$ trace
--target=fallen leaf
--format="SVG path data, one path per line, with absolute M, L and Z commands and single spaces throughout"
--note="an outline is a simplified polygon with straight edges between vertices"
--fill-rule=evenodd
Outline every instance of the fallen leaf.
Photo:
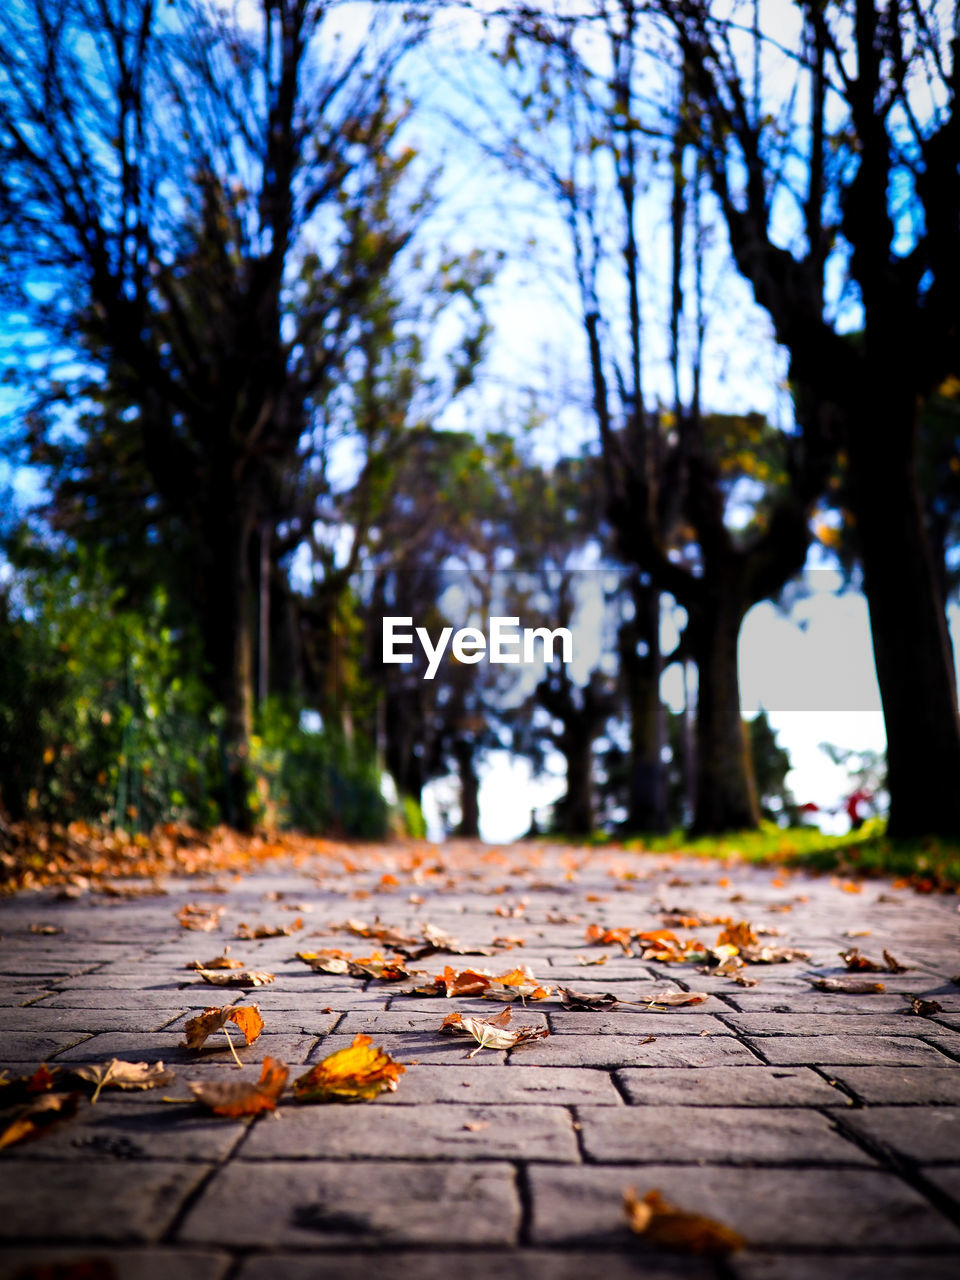
M 21 1105 L 37 1095 L 49 1092 L 53 1089 L 55 1077 L 62 1070 L 55 1066 L 52 1071 L 45 1063 L 30 1074 L 10 1078 L 5 1071 L 0 1074 L 0 1109 L 7 1109 L 16 1105 Z
M 239 940 L 256 940 L 284 936 L 289 936 L 303 928 L 304 924 L 302 917 L 298 917 L 287 926 L 280 925 L 272 926 L 263 925 L 252 927 L 243 922 L 238 923 L 234 937 Z
M 630 1229 L 655 1247 L 679 1252 L 695 1254 L 725 1255 L 741 1248 L 746 1244 L 745 1238 L 716 1220 L 680 1209 L 666 1200 L 658 1190 L 650 1190 L 641 1199 L 633 1188 L 624 1191 L 624 1207 Z
M 588 957 L 578 953 L 574 958 L 577 964 L 583 967 L 604 965 L 607 961 L 609 957 L 604 955 L 594 958 Z
M 595 945 L 619 944 L 626 955 L 632 955 L 631 946 L 632 931 L 628 928 L 607 928 L 598 924 L 588 925 L 586 932 L 586 941 Z
M 236 1054 L 233 1043 L 226 1026 L 227 1022 L 233 1022 L 243 1034 L 246 1046 L 254 1043 L 262 1031 L 264 1024 L 257 1005 L 248 1006 L 228 1006 L 206 1009 L 203 1014 L 189 1020 L 185 1025 L 185 1039 L 182 1043 L 185 1047 L 200 1050 L 210 1035 L 222 1029 L 227 1037 L 231 1052 L 238 1066 L 242 1065 Z
M 919 997 L 913 997 L 911 1001 L 910 1013 L 917 1016 L 928 1017 L 940 1012 L 942 1012 L 943 1007 L 937 1000 L 926 1000 Z
M 275 975 L 267 972 L 246 970 L 232 970 L 224 972 L 213 971 L 205 969 L 198 969 L 198 974 L 208 984 L 218 986 L 256 987 L 271 984 L 275 979 Z
M 18 1110 L 0 1136 L 0 1150 L 40 1137 L 56 1124 L 73 1117 L 76 1113 L 81 1094 L 74 1093 L 43 1093 Z
M 856 946 L 841 952 L 839 954 L 848 970 L 860 972 L 881 972 L 885 969 L 884 965 L 867 957 Z
M 463 1129 L 472 1132 L 479 1132 L 489 1127 L 489 1121 L 464 1122 Z
M 206 962 L 191 961 L 184 967 L 190 970 L 212 970 L 239 969 L 243 968 L 242 962 L 228 957 L 229 946 L 225 946 L 222 954 Z
M 57 935 L 65 933 L 65 928 L 51 924 L 37 923 L 31 923 L 29 926 L 29 933 L 43 935 Z
M 868 928 L 866 929 L 849 929 L 844 931 L 844 936 L 852 939 L 855 938 L 869 936 L 872 931 Z
M 813 986 L 822 991 L 831 993 L 854 994 L 868 994 L 883 993 L 885 989 L 884 983 L 862 980 L 824 977 L 814 981 Z
M 521 1027 L 513 1030 L 508 1025 L 511 1019 L 511 1009 L 507 1007 L 493 1019 L 462 1015 L 459 1011 L 452 1011 L 442 1022 L 440 1032 L 446 1034 L 464 1033 L 471 1036 L 479 1043 L 467 1056 L 471 1058 L 482 1049 L 507 1050 L 549 1036 L 548 1028 Z
M 102 1090 L 108 1086 L 126 1090 L 145 1090 L 169 1084 L 174 1078 L 174 1072 L 165 1069 L 162 1061 L 152 1064 L 144 1062 L 133 1063 L 116 1059 L 103 1062 L 84 1065 L 72 1068 L 72 1074 L 95 1085 L 95 1090 L 90 1100 L 92 1106 L 96 1103 Z
M 597 995 L 579 992 L 569 988 L 559 987 L 558 992 L 561 998 L 562 1007 L 567 1010 L 586 1011 L 597 1011 L 618 1006 L 621 1002 L 611 993 L 607 992 Z
M 755 947 L 758 943 L 758 937 L 750 923 L 745 920 L 734 924 L 730 924 L 722 930 L 717 939 L 716 947 L 731 946 L 741 950 L 746 947 Z
M 810 953 L 802 950 L 786 947 L 775 947 L 764 946 L 760 947 L 743 947 L 739 953 L 745 962 L 753 964 L 765 964 L 788 963 L 810 959 Z
M 194 931 L 212 931 L 220 927 L 220 918 L 224 911 L 223 906 L 213 907 L 207 905 L 194 903 L 184 905 L 179 912 L 175 913 L 177 918 L 184 929 Z
M 267 1055 L 263 1062 L 259 1081 L 235 1081 L 200 1083 L 189 1083 L 189 1088 L 198 1102 L 207 1107 L 215 1114 L 232 1117 L 251 1115 L 274 1110 L 287 1081 L 288 1069 L 284 1063 Z
M 652 996 L 644 1002 L 650 1007 L 676 1007 L 703 1003 L 709 998 L 708 993 L 696 992 L 682 992 L 665 991 Z
M 298 1102 L 369 1101 L 385 1091 L 396 1091 L 399 1075 L 405 1072 L 405 1067 L 395 1061 L 382 1049 L 373 1047 L 370 1036 L 357 1034 L 351 1045 L 328 1056 L 294 1081 L 293 1088 Z
M 887 970 L 896 974 L 903 973 L 908 971 L 908 967 L 902 964 L 885 948 L 882 953 Z

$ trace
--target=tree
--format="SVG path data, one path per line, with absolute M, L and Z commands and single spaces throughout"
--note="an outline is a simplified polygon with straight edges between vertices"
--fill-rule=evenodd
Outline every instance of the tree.
M 652 66 L 641 47 L 641 8 L 629 0 L 593 7 L 586 18 L 521 13 L 514 21 L 501 61 L 519 78 L 514 94 L 530 120 L 526 135 L 500 152 L 555 198 L 567 223 L 589 357 L 592 392 L 607 495 L 606 516 L 614 531 L 617 554 L 650 580 L 637 617 L 650 673 L 636 688 L 648 706 L 635 714 L 635 724 L 648 726 L 647 761 L 656 769 L 663 746 L 659 703 L 659 600 L 665 591 L 682 604 L 689 618 L 686 647 L 698 667 L 697 741 L 699 754 L 693 830 L 701 835 L 757 825 L 759 810 L 740 704 L 736 647 L 743 618 L 753 604 L 776 594 L 803 565 L 809 538 L 808 518 L 836 446 L 827 430 L 800 441 L 750 415 L 718 441 L 700 399 L 704 334 L 700 182 L 685 161 L 692 142 L 683 87 L 668 113 L 646 110 L 641 75 Z M 645 316 L 644 295 L 665 286 L 669 321 L 673 408 L 653 392 L 647 338 L 651 305 Z M 764 492 L 745 528 L 732 523 L 728 459 L 731 449 L 748 461 L 754 448 L 778 453 L 777 467 L 753 475 Z M 671 227 L 671 268 L 665 281 L 645 263 L 641 252 L 652 237 L 653 216 L 644 189 L 649 182 L 659 196 Z M 681 347 L 681 317 L 695 337 Z M 651 155 L 655 148 L 669 157 L 666 168 Z
M 151 0 L 15 0 L 0 16 L 0 247 L 6 267 L 4 301 L 46 337 L 59 364 L 42 379 L 35 360 L 25 369 L 45 408 L 80 402 L 90 406 L 62 493 L 82 520 L 90 513 L 129 529 L 130 508 L 107 509 L 112 493 L 135 502 L 148 564 L 160 543 L 177 548 L 201 635 L 209 690 L 223 711 L 223 742 L 228 761 L 226 816 L 241 825 L 249 820 L 249 743 L 253 706 L 256 545 L 286 513 L 277 506 L 286 479 L 300 467 L 299 444 L 342 371 L 357 320 L 410 237 L 417 213 L 400 215 L 398 190 L 414 154 L 395 141 L 400 118 L 388 93 L 392 70 L 417 33 L 375 13 L 368 30 L 338 57 L 331 54 L 325 0 L 265 0 L 239 17 L 199 0 L 159 7 Z M 62 412 L 35 417 L 38 457 L 55 437 Z
M 659 7 L 676 36 L 690 88 L 691 115 L 737 265 L 772 320 L 777 339 L 787 350 L 803 440 L 814 442 L 828 422 L 840 435 L 848 459 L 850 507 L 856 526 L 888 742 L 891 836 L 960 835 L 960 729 L 947 633 L 918 483 L 918 416 L 935 390 L 957 371 L 957 334 L 960 315 L 960 119 L 957 114 L 958 44 L 946 8 L 853 0 L 847 5 L 800 2 L 794 31 L 770 30 L 758 5 L 752 33 L 708 0 L 679 0 Z M 826 286 L 831 262 L 843 271 L 863 333 L 857 342 L 844 335 L 844 300 Z M 772 57 L 786 92 L 773 102 Z

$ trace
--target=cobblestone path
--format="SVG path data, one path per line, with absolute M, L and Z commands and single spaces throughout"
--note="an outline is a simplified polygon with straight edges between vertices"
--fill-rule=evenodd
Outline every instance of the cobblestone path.
M 953 1280 L 960 1272 L 960 985 L 960 917 L 955 896 L 922 895 L 879 879 L 854 883 L 771 869 L 613 851 L 453 845 L 327 850 L 309 859 L 268 862 L 233 880 L 168 880 L 166 896 L 58 898 L 49 890 L 0 902 L 0 1064 L 18 1076 L 42 1063 L 161 1059 L 178 1073 L 173 1085 L 149 1092 L 108 1092 L 38 1140 L 0 1152 L 0 1232 L 3 1276 L 55 1275 L 132 1280 L 351 1280 L 379 1275 L 430 1280 L 716 1277 L 720 1280 Z M 505 1054 L 437 1033 L 451 1008 L 491 1017 L 500 1009 L 493 1001 L 402 995 L 391 984 L 312 972 L 294 953 L 334 946 L 365 956 L 381 945 L 337 928 L 353 917 L 416 933 L 428 921 L 472 947 L 510 946 L 496 954 L 436 954 L 409 964 L 419 970 L 527 965 L 544 985 L 613 996 L 633 1007 L 578 1012 L 563 1009 L 555 996 L 514 1009 L 514 1025 L 547 1026 L 551 1035 Z M 183 1101 L 189 1080 L 255 1078 L 266 1054 L 302 1070 L 362 1032 L 408 1066 L 396 1090 L 368 1103 L 305 1106 L 284 1099 L 274 1115 L 218 1119 Z M 810 959 L 746 966 L 753 987 L 677 964 L 586 941 L 587 926 L 671 931 L 714 946 L 720 927 L 675 924 L 697 914 L 752 922 L 762 944 L 804 949 Z M 746 1238 L 747 1247 L 721 1260 L 653 1250 L 627 1229 L 621 1195 L 630 1186 L 720 1221 Z M 225 1048 L 181 1048 L 184 1022 L 206 1006 L 257 1002 L 267 1025 L 236 1071 Z M 248 968 L 276 973 L 275 983 L 248 993 L 204 986 L 184 966 L 222 952 L 224 942 Z M 907 972 L 848 975 L 837 953 L 855 946 L 877 961 L 888 948 Z M 197 901 L 223 909 L 216 931 L 182 929 L 175 912 Z M 856 995 L 821 992 L 812 983 L 823 976 L 877 979 L 883 993 Z M 236 924 L 288 926 L 299 917 L 304 926 L 291 936 L 236 941 Z M 653 992 L 708 992 L 706 1002 L 656 1011 L 645 1007 Z M 942 1006 L 924 1017 L 911 1011 L 916 996 Z M 85 1270 L 31 1270 L 67 1261 L 89 1263 Z

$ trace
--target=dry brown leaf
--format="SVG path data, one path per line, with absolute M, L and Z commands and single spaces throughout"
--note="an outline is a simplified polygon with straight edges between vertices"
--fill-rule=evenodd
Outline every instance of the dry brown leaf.
M 228 957 L 229 946 L 225 946 L 222 954 L 206 962 L 192 961 L 185 966 L 188 970 L 209 970 L 242 969 L 243 965 L 241 961 Z
M 203 1083 L 189 1083 L 189 1088 L 198 1102 L 207 1107 L 215 1114 L 231 1117 L 251 1115 L 274 1110 L 286 1084 L 288 1069 L 284 1063 L 267 1055 L 263 1062 L 259 1081 L 234 1081 Z
M 471 1036 L 479 1043 L 467 1056 L 471 1058 L 482 1049 L 507 1050 L 549 1036 L 548 1028 L 521 1027 L 514 1030 L 508 1027 L 511 1017 L 511 1009 L 507 1007 L 493 1019 L 464 1015 L 455 1010 L 445 1017 L 440 1028 L 441 1033 L 448 1034 L 464 1033 Z
M 741 957 L 745 962 L 753 964 L 768 964 L 787 963 L 806 960 L 810 959 L 810 953 L 802 950 L 786 947 L 778 947 L 763 946 L 759 947 L 745 947 L 740 950 Z
M 243 922 L 238 923 L 234 937 L 239 940 L 256 940 L 284 936 L 289 936 L 303 928 L 304 924 L 302 917 L 298 917 L 287 926 L 280 925 L 274 926 L 261 925 L 253 927 Z
M 391 1058 L 383 1049 L 373 1047 L 370 1036 L 358 1034 L 350 1046 L 328 1056 L 294 1081 L 293 1090 L 299 1102 L 337 1102 L 370 1101 L 384 1091 L 396 1091 L 399 1076 L 405 1072 L 405 1067 Z
M 220 927 L 220 918 L 224 911 L 222 906 L 214 907 L 205 904 L 193 903 L 184 905 L 179 912 L 175 913 L 177 918 L 184 929 L 194 931 L 212 931 Z
M 81 1094 L 74 1093 L 43 1093 L 19 1109 L 0 1135 L 0 1150 L 43 1136 L 56 1123 L 72 1118 L 76 1113 Z
M 43 1064 L 32 1073 L 11 1078 L 6 1071 L 0 1072 L 0 1109 L 5 1109 L 28 1102 L 37 1095 L 49 1092 L 53 1089 L 55 1075 L 60 1074 L 61 1068 L 55 1066 L 52 1070 L 45 1064 Z
M 558 992 L 561 998 L 562 1007 L 566 1010 L 581 1011 L 600 1011 L 618 1006 L 621 1002 L 611 993 L 607 992 L 597 995 L 580 992 L 570 988 L 558 987 Z
M 256 987 L 268 985 L 275 980 L 275 975 L 269 972 L 246 970 L 215 971 L 204 969 L 198 969 L 198 974 L 207 984 L 218 986 Z
M 632 1187 L 624 1192 L 624 1207 L 630 1229 L 654 1247 L 691 1254 L 726 1255 L 745 1246 L 746 1240 L 736 1232 L 719 1222 L 699 1214 L 682 1210 L 666 1200 L 658 1190 L 648 1191 L 641 1199 Z
M 881 972 L 885 969 L 884 965 L 867 957 L 855 946 L 839 953 L 848 971 L 867 972 Z
M 708 999 L 708 993 L 696 992 L 680 992 L 666 991 L 654 995 L 648 998 L 645 1003 L 650 1007 L 677 1007 L 702 1003 Z
M 223 1030 L 237 1065 L 242 1065 L 236 1053 L 226 1025 L 230 1021 L 242 1032 L 246 1046 L 254 1043 L 262 1031 L 264 1024 L 257 1005 L 248 1006 L 228 1006 L 206 1009 L 203 1014 L 189 1020 L 185 1025 L 185 1040 L 181 1043 L 186 1047 L 198 1050 L 202 1048 L 209 1036 L 219 1030 Z
M 29 933 L 43 935 L 57 935 L 65 933 L 65 928 L 51 924 L 39 923 L 31 923 L 29 926 Z
M 886 948 L 882 952 L 887 971 L 897 974 L 903 973 L 908 971 L 908 966 L 901 964 Z
M 862 980 L 824 977 L 813 981 L 814 987 L 825 992 L 843 994 L 870 994 L 883 993 L 885 989 L 884 983 Z
M 942 1012 L 943 1007 L 937 1000 L 926 1000 L 920 997 L 912 997 L 911 1002 L 910 1013 L 917 1016 L 926 1017 L 932 1016 L 937 1013 Z
M 144 1062 L 133 1063 L 116 1059 L 72 1068 L 72 1074 L 95 1085 L 95 1090 L 90 1100 L 92 1106 L 96 1103 L 102 1090 L 108 1086 L 125 1090 L 145 1090 L 169 1084 L 174 1078 L 174 1072 L 165 1069 L 162 1061 L 151 1064 Z

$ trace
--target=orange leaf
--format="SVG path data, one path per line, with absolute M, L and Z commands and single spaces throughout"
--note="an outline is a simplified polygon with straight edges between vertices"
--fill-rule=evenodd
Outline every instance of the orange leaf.
M 747 1243 L 743 1237 L 723 1224 L 707 1217 L 680 1209 L 666 1200 L 658 1190 L 648 1191 L 642 1200 L 632 1188 L 624 1191 L 624 1207 L 631 1230 L 640 1235 L 652 1246 L 678 1252 L 696 1254 L 725 1255 L 743 1247 Z
M 343 1102 L 371 1100 L 384 1091 L 396 1091 L 398 1076 L 405 1071 L 405 1067 L 392 1059 L 384 1050 L 371 1047 L 371 1037 L 358 1033 L 350 1046 L 331 1054 L 293 1082 L 294 1092 L 299 1102 Z
M 288 1067 L 283 1063 L 267 1055 L 263 1061 L 260 1079 L 256 1083 L 248 1081 L 236 1081 L 205 1083 L 190 1083 L 189 1087 L 197 1100 L 215 1114 L 232 1117 L 251 1115 L 274 1109 L 284 1089 L 288 1075 Z

